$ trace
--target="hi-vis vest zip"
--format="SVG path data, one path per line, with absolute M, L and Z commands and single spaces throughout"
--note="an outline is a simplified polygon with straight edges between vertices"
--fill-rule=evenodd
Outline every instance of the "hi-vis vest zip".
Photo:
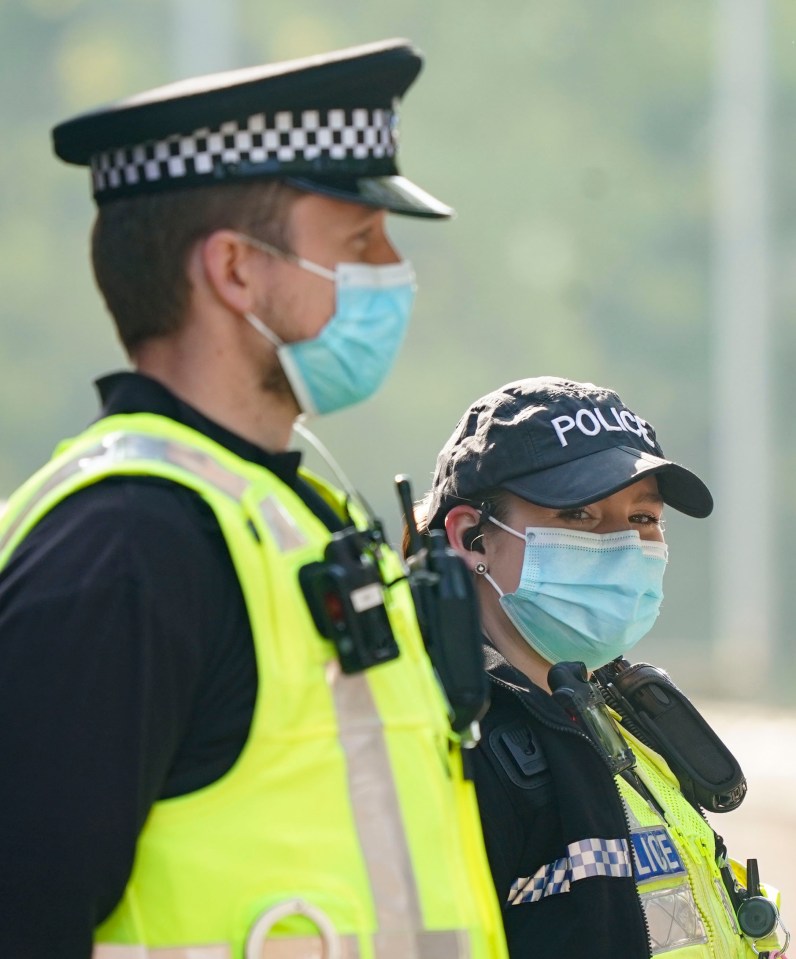
M 71 493 L 112 475 L 158 475 L 195 490 L 212 507 L 229 548 L 247 605 L 257 657 L 258 693 L 249 738 L 232 770 L 207 788 L 155 804 L 140 836 L 134 868 L 121 902 L 95 933 L 94 959 L 433 959 L 506 959 L 502 927 L 484 853 L 472 784 L 463 779 L 459 749 L 451 744 L 445 704 L 423 648 L 406 581 L 385 590 L 385 603 L 402 653 L 398 659 L 357 675 L 341 674 L 332 647 L 316 632 L 298 584 L 299 567 L 321 558 L 330 533 L 292 491 L 266 470 L 241 459 L 192 429 L 148 413 L 106 418 L 60 448 L 53 460 L 14 494 L 0 523 L 0 567 L 28 532 L 51 509 Z M 401 575 L 398 557 L 385 549 L 386 581 Z M 336 491 L 309 477 L 330 502 L 340 499 Z
M 648 926 L 653 956 L 663 954 L 681 959 L 751 959 L 756 953 L 740 932 L 716 860 L 714 835 L 710 827 L 684 798 L 674 777 L 659 756 L 647 748 L 623 728 L 622 732 L 637 757 L 636 772 L 666 811 L 666 818 L 624 780 L 616 778 L 629 821 L 634 876 Z

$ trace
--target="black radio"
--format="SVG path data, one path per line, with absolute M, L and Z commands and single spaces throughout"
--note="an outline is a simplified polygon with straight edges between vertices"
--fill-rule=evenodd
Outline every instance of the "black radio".
M 643 742 L 662 755 L 679 781 L 684 796 L 691 802 L 712 812 L 722 813 L 737 808 L 745 797 L 747 784 L 739 764 L 730 751 L 706 721 L 664 671 L 648 664 L 641 663 L 632 665 L 620 658 L 594 671 L 607 701 L 620 713 L 625 727 Z
M 478 606 L 470 574 L 464 562 L 448 544 L 444 530 L 432 530 L 423 535 L 418 532 L 413 513 L 410 482 L 407 476 L 396 476 L 396 487 L 407 527 L 409 546 L 407 559 L 408 575 L 421 632 L 429 657 L 447 697 L 451 713 L 451 726 L 457 733 L 466 731 L 483 716 L 489 704 L 489 685 L 484 666 L 483 645 Z

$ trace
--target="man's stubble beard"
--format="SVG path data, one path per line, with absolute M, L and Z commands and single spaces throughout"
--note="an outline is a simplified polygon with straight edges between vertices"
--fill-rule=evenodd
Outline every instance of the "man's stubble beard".
M 281 400 L 288 397 L 297 403 L 294 393 L 286 376 L 274 347 L 268 358 L 260 376 L 260 388 L 263 392 Z M 264 300 L 259 306 L 256 314 L 271 331 L 284 327 L 277 320 L 277 310 L 270 300 Z
M 264 392 L 279 397 L 293 396 L 293 392 L 276 354 L 274 353 L 267 368 L 262 371 L 260 382 L 260 389 Z

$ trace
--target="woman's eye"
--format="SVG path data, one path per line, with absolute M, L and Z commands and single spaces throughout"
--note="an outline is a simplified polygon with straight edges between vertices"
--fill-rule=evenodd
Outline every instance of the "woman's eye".
M 566 510 L 559 512 L 558 516 L 559 518 L 575 522 L 585 522 L 591 518 L 586 509 L 572 509 L 570 510 Z
M 629 518 L 632 523 L 636 525 L 661 525 L 662 521 L 661 517 L 654 514 L 635 514 Z

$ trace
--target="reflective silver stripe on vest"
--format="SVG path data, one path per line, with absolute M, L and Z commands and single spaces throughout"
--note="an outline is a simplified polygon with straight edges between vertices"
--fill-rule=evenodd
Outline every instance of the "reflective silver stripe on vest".
M 362 674 L 344 675 L 335 660 L 329 664 L 327 674 L 336 707 L 340 740 L 346 757 L 350 796 L 356 825 L 373 895 L 378 929 L 374 937 L 375 952 L 379 959 L 467 959 L 470 954 L 469 937 L 450 931 L 435 933 L 422 932 L 422 920 L 418 894 L 382 725 L 366 677 Z
M 714 882 L 718 895 L 722 902 L 729 922 L 733 932 L 737 936 L 741 935 L 737 922 L 736 914 L 730 903 L 724 883 L 721 878 L 715 877 Z
M 0 538 L 0 555 L 26 519 L 45 496 L 66 481 L 79 473 L 89 474 L 104 471 L 109 465 L 138 460 L 150 460 L 174 465 L 206 482 L 236 502 L 240 501 L 250 484 L 247 479 L 230 470 L 209 454 L 182 443 L 146 434 L 116 432 L 104 437 L 101 442 L 66 462 L 45 481 L 23 507 Z M 262 517 L 281 552 L 306 545 L 306 537 L 287 511 L 270 496 L 259 505 Z
M 708 939 L 689 885 L 685 882 L 674 889 L 665 889 L 640 893 L 640 897 L 647 919 L 652 947 L 652 956 L 688 946 L 706 944 Z
M 283 553 L 306 545 L 307 539 L 304 533 L 295 523 L 291 515 L 280 501 L 275 496 L 269 496 L 258 503 L 259 512 L 279 550 Z
M 148 948 L 140 945 L 98 944 L 93 948 L 92 959 L 232 959 L 231 946 L 224 945 Z M 257 959 L 325 959 L 322 940 L 318 937 L 293 937 L 289 938 L 268 939 L 263 942 L 261 952 L 256 954 Z M 418 955 L 423 959 L 437 959 L 442 956 L 451 955 L 451 943 L 445 941 L 456 938 L 457 934 L 448 932 L 426 932 L 418 937 Z M 356 936 L 340 936 L 338 940 L 339 946 L 338 959 L 359 959 L 360 954 Z
M 215 945 L 149 948 L 140 945 L 98 944 L 93 948 L 92 959 L 232 959 L 232 948 L 228 945 Z M 260 951 L 255 954 L 256 959 L 325 959 L 322 940 L 317 937 L 290 937 L 292 938 L 268 939 L 262 943 Z M 339 949 L 335 956 L 339 959 L 359 959 L 360 954 L 357 939 L 352 936 L 338 937 Z M 423 958 L 433 959 L 434 953 L 426 953 Z
M 299 937 L 295 938 L 267 939 L 264 943 L 261 951 L 253 955 L 254 959 L 332 959 L 325 951 L 322 940 L 317 937 Z M 338 937 L 338 949 L 334 955 L 334 959 L 359 959 L 360 954 L 356 938 L 351 936 Z
M 149 948 L 141 945 L 130 945 L 101 943 L 94 946 L 91 959 L 232 959 L 232 952 L 230 946 L 225 944 L 194 946 Z
M 30 498 L 10 523 L 5 532 L 0 537 L 0 555 L 4 551 L 7 545 L 12 539 L 17 531 L 36 506 L 47 494 L 73 475 L 81 471 L 81 462 L 86 458 L 90 459 L 103 453 L 105 448 L 101 445 L 93 448 L 78 459 L 68 461 L 48 478 Z

